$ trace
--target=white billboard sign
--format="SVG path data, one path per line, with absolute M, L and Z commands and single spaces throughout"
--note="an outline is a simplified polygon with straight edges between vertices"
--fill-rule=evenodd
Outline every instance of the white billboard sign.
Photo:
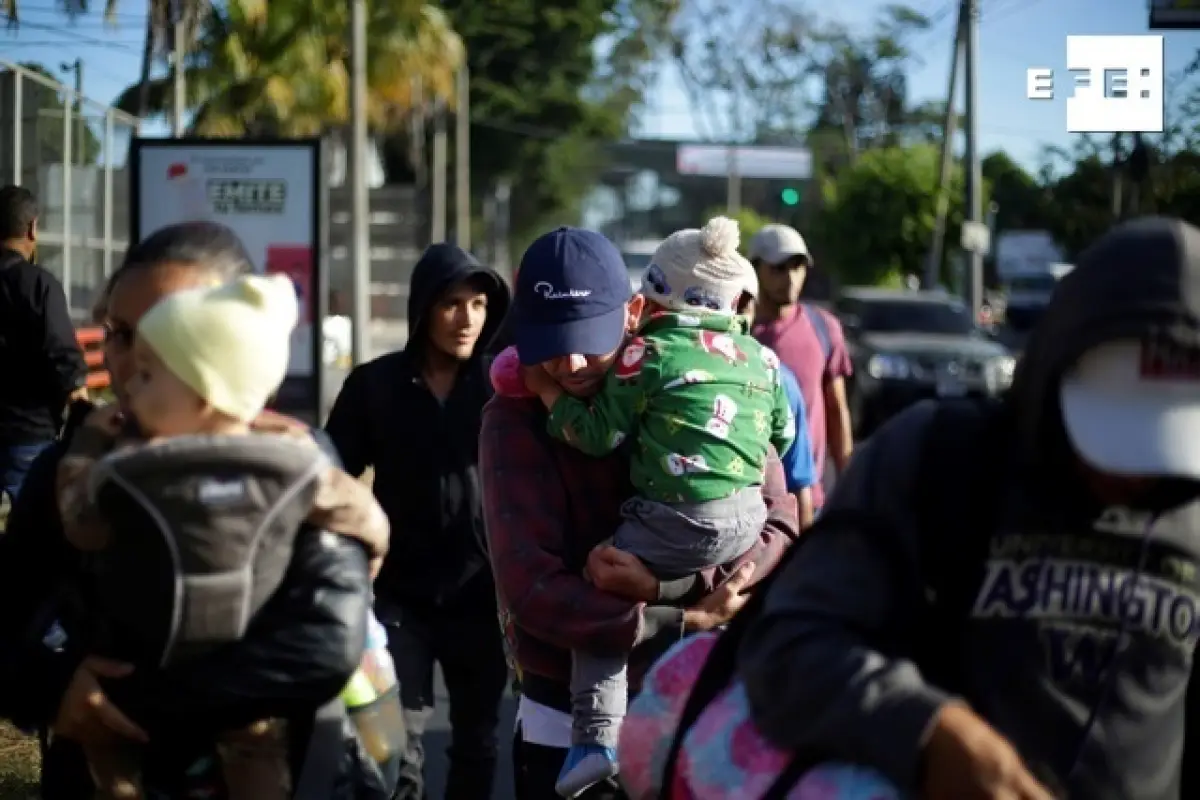
M 800 148 L 764 146 L 679 145 L 677 149 L 676 169 L 679 174 L 686 175 L 721 177 L 734 173 L 743 178 L 808 180 L 812 175 L 812 154 L 808 149 Z
M 295 283 L 301 308 L 299 323 L 292 336 L 289 378 L 312 378 L 316 373 L 319 354 L 317 291 L 319 145 L 312 141 L 289 141 L 254 143 L 202 140 L 136 140 L 133 152 L 134 240 L 170 224 L 199 220 L 220 222 L 232 229 L 246 246 L 258 272 L 287 274 Z

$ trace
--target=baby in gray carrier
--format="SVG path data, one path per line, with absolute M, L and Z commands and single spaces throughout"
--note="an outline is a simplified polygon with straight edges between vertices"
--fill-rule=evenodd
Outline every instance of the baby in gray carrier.
M 129 421 L 114 407 L 99 408 L 75 433 L 58 470 L 58 500 L 67 540 L 86 553 L 95 592 L 98 646 L 107 654 L 170 676 L 172 668 L 242 639 L 256 614 L 279 587 L 290 564 L 296 535 L 305 522 L 364 540 L 376 564 L 387 548 L 388 522 L 368 488 L 335 467 L 305 431 L 262 412 L 287 368 L 288 336 L 297 318 L 294 289 L 288 280 L 249 277 L 225 286 L 169 295 L 141 319 L 133 349 L 139 372 L 129 387 Z M 264 719 L 219 735 L 216 749 L 227 796 L 233 800 L 286 800 L 292 792 L 286 730 L 282 720 Z M 139 750 L 129 745 L 86 749 L 99 797 L 143 798 Z

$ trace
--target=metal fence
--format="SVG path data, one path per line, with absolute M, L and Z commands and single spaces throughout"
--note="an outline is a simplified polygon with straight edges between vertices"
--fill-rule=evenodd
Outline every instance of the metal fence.
M 129 141 L 140 130 L 138 118 L 88 99 L 70 87 L 35 69 L 0 60 L 0 186 L 14 183 L 29 187 L 38 197 L 40 205 L 38 260 L 64 283 L 73 313 L 85 319 L 96 294 L 125 253 L 129 229 L 129 181 L 126 165 Z

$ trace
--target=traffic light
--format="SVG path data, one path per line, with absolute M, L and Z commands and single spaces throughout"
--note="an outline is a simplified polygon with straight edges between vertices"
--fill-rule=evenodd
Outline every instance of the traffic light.
M 799 204 L 800 200 L 800 195 L 799 191 L 791 187 L 781 190 L 780 198 L 783 205 L 791 207 Z

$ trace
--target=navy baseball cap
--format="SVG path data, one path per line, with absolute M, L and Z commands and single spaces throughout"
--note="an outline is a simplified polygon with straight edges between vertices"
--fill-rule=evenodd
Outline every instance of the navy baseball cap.
M 617 247 L 600 233 L 578 228 L 562 227 L 540 237 L 531 244 L 522 257 L 517 274 L 513 303 L 516 344 L 521 364 L 532 365 L 571 354 L 604 355 L 618 348 L 625 331 L 625 310 L 632 293 L 628 270 Z

